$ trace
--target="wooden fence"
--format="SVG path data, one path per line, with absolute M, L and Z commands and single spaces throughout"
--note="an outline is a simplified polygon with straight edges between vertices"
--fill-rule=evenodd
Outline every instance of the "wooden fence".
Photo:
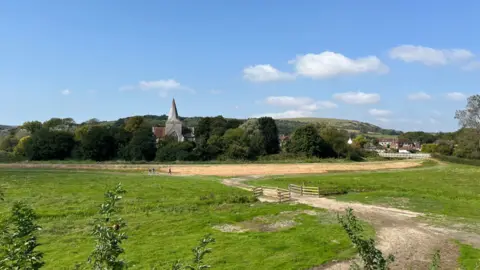
M 254 196 L 258 198 L 259 197 L 263 195 L 263 188 L 261 187 L 256 187 L 252 188 L 252 189 Z
M 262 187 L 255 187 L 251 189 L 254 195 L 254 196 L 258 198 L 258 197 L 263 196 L 272 197 L 278 200 L 278 202 L 286 202 L 291 200 L 291 195 L 289 190 L 285 189 L 278 188 Z
M 298 194 L 301 196 L 318 196 L 318 197 L 330 195 L 344 194 L 348 191 L 332 188 L 310 187 L 302 185 L 302 186 L 291 184 L 289 184 L 288 189 L 291 195 L 291 193 Z

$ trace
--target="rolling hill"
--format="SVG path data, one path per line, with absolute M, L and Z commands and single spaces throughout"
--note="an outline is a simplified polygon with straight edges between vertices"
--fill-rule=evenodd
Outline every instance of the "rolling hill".
M 297 128 L 305 125 L 309 123 L 321 123 L 330 125 L 340 129 L 343 129 L 353 133 L 368 134 L 372 136 L 397 135 L 401 134 L 401 132 L 394 130 L 385 129 L 369 123 L 352 120 L 325 118 L 291 118 L 287 119 L 275 119 L 278 128 L 279 134 L 289 135 Z M 145 120 L 152 126 L 163 126 L 167 118 L 167 115 L 144 115 Z M 181 117 L 187 127 L 196 127 L 201 117 Z M 112 121 L 101 121 L 100 124 L 111 125 L 121 125 L 129 118 L 127 117 Z M 11 126 L 0 125 L 0 136 L 8 135 L 8 130 L 15 127 Z M 245 119 L 237 119 L 241 121 Z

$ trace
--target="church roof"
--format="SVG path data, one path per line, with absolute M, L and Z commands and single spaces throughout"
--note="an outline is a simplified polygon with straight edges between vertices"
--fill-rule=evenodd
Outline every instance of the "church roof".
M 178 114 L 177 107 L 175 101 L 175 99 L 173 99 L 172 102 L 172 104 L 169 112 L 168 119 L 167 121 L 178 120 L 180 120 Z

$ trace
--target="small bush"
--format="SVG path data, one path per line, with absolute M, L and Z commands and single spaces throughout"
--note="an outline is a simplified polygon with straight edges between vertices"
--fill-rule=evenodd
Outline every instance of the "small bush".
M 105 202 L 100 207 L 100 211 L 101 217 L 96 219 L 93 227 L 92 234 L 95 238 L 96 245 L 94 250 L 88 259 L 88 262 L 93 264 L 93 270 L 102 270 L 106 269 L 119 270 L 127 268 L 125 262 L 117 258 L 125 252 L 120 245 L 127 237 L 125 233 L 120 231 L 127 225 L 122 218 L 118 217 L 115 215 L 118 209 L 117 203 L 122 199 L 122 195 L 126 193 L 126 192 L 119 183 L 114 190 L 110 190 L 105 193 Z
M 204 237 L 200 242 L 198 246 L 192 249 L 192 250 L 194 257 L 192 261 L 193 263 L 194 264 L 184 266 L 178 259 L 172 266 L 172 270 L 182 270 L 186 269 L 191 270 L 199 270 L 211 268 L 211 266 L 206 264 L 204 264 L 203 260 L 205 255 L 211 253 L 212 249 L 206 247 L 211 243 L 215 243 L 215 239 L 210 236 L 212 235 L 209 234 L 204 236 Z
M 258 200 L 255 196 L 251 195 L 247 196 L 248 195 L 239 195 L 235 194 L 235 195 L 228 197 L 226 201 L 228 203 L 236 204 L 240 204 L 253 203 L 258 201 Z
M 361 225 L 353 214 L 353 210 L 351 208 L 347 208 L 345 216 L 337 215 L 339 222 L 347 233 L 349 238 L 357 249 L 361 258 L 363 262 L 363 269 L 367 270 L 387 270 L 389 269 L 388 265 L 394 261 L 394 256 L 390 255 L 386 258 L 384 258 L 382 252 L 375 247 L 375 243 L 374 239 L 365 239 L 362 237 L 363 229 Z M 355 262 L 351 267 L 351 269 L 362 269 Z
M 42 228 L 36 224 L 37 217 L 33 210 L 33 209 L 22 203 L 18 202 L 13 205 L 11 215 L 1 227 L 0 236 L 0 269 L 19 269 L 34 270 L 39 269 L 44 265 L 43 258 L 43 253 L 35 250 L 39 245 L 37 242 L 36 232 Z

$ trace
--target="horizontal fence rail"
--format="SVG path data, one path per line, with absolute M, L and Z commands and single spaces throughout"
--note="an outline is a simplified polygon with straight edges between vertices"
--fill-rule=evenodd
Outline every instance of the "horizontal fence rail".
M 428 153 L 415 153 L 417 154 L 411 153 L 388 153 L 378 152 L 379 156 L 384 157 L 391 158 L 395 158 L 414 159 L 426 159 L 431 158 L 431 155 Z

